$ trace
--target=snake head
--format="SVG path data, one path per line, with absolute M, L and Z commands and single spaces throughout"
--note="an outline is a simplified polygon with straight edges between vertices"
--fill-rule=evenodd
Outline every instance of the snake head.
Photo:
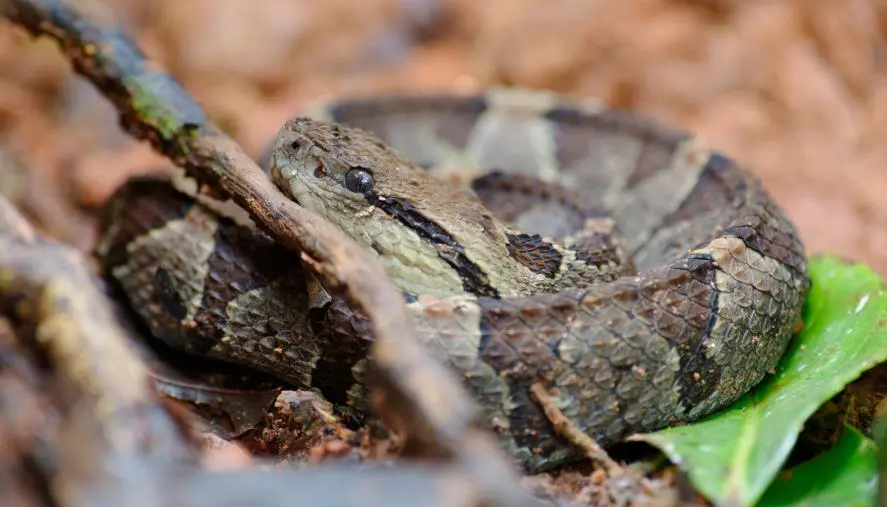
M 279 132 L 272 155 L 271 174 L 276 184 L 298 203 L 336 222 L 336 215 L 345 212 L 357 212 L 370 206 L 368 198 L 391 184 L 387 181 L 410 171 L 409 163 L 402 159 L 379 140 L 365 132 L 333 124 L 305 118 L 297 118 L 287 122 Z
M 458 184 L 438 178 L 406 159 L 376 136 L 364 130 L 305 118 L 295 118 L 286 122 L 279 132 L 271 157 L 271 176 L 277 186 L 296 202 L 332 222 L 360 244 L 378 253 L 393 279 L 405 290 L 417 294 L 450 295 L 467 291 L 481 295 L 500 295 L 500 287 L 521 287 L 530 285 L 522 268 L 509 269 L 508 229 L 494 217 L 474 192 Z

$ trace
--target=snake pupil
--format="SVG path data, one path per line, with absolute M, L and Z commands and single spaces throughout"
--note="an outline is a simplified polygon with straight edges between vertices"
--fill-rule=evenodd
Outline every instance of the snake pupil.
M 349 191 L 357 193 L 364 193 L 372 190 L 374 184 L 373 177 L 370 171 L 362 168 L 356 168 L 348 171 L 345 176 L 345 186 Z

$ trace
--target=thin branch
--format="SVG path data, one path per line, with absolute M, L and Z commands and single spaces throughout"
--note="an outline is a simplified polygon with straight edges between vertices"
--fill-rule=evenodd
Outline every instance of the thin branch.
M 182 422 L 169 413 L 154 393 L 145 365 L 128 345 L 126 335 L 107 300 L 96 284 L 81 251 L 40 236 L 4 198 L 0 195 L 0 319 L 8 319 L 23 350 L 46 366 L 49 398 L 61 414 L 57 435 L 43 435 L 39 449 L 24 449 L 42 457 L 34 460 L 34 471 L 45 477 L 58 505 L 89 505 L 81 499 L 115 480 L 114 468 L 120 459 L 161 462 L 172 465 L 197 464 L 197 446 L 182 433 Z

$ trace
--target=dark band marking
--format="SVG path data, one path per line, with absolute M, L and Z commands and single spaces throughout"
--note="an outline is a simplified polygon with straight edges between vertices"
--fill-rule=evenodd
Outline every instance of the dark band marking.
M 668 126 L 658 121 L 625 111 L 611 109 L 602 114 L 589 113 L 566 104 L 549 109 L 544 117 L 555 125 L 555 144 L 558 150 L 557 158 L 561 167 L 567 167 L 588 156 L 590 138 L 595 138 L 595 132 L 608 136 L 621 134 L 628 138 L 640 140 L 644 146 L 640 162 L 629 182 L 630 186 L 635 185 L 651 173 L 647 171 L 667 166 L 668 161 L 664 164 L 657 166 L 655 162 L 661 158 L 653 152 L 665 150 L 670 153 L 683 141 L 689 137 L 685 132 Z
M 478 304 L 481 309 L 480 331 L 481 337 L 477 354 L 507 382 L 510 396 L 508 414 L 510 435 L 518 446 L 531 451 L 536 456 L 546 459 L 565 448 L 565 442 L 554 430 L 541 408 L 529 395 L 530 385 L 536 380 L 534 368 L 523 362 L 519 352 L 529 343 L 549 349 L 548 356 L 553 360 L 557 360 L 549 348 L 539 343 L 533 335 L 535 326 L 549 322 L 554 313 L 535 313 L 529 317 L 522 310 L 524 304 L 531 300 L 549 301 L 548 294 L 530 298 L 520 298 L 516 300 L 500 300 L 489 298 L 478 298 Z M 559 294 L 549 296 L 553 302 L 569 296 Z
M 710 255 L 695 255 L 679 262 L 672 267 L 685 276 L 676 278 L 668 292 L 673 292 L 673 299 L 666 295 L 659 301 L 669 315 L 663 311 L 656 328 L 675 317 L 683 321 L 683 326 L 677 325 L 674 329 L 681 331 L 670 340 L 671 346 L 678 349 L 681 371 L 676 377 L 685 406 L 695 407 L 714 393 L 720 383 L 722 368 L 713 357 L 708 357 L 705 348 L 710 343 L 712 329 L 718 317 L 719 292 L 714 287 L 716 268 Z
M 175 285 L 175 281 L 166 269 L 160 267 L 155 270 L 153 278 L 153 285 L 155 294 L 166 311 L 176 319 L 180 321 L 186 317 L 187 309 L 180 295 L 176 290 Z
M 426 126 L 431 126 L 435 137 L 459 149 L 463 149 L 467 145 L 478 119 L 488 109 L 488 104 L 484 96 L 455 97 L 445 94 L 440 95 L 383 97 L 371 100 L 356 99 L 343 101 L 328 109 L 332 120 L 371 132 L 384 139 L 389 130 L 393 117 L 400 117 L 401 121 L 408 122 L 414 119 Z M 394 146 L 407 154 L 412 162 L 424 167 L 437 166 L 438 160 L 422 159 L 403 146 Z
M 319 309 L 311 311 L 311 328 L 315 335 L 312 339 L 320 346 L 320 357 L 312 374 L 312 385 L 320 390 L 329 401 L 337 405 L 346 405 L 348 400 L 347 390 L 358 382 L 353 373 L 354 364 L 367 357 L 372 342 L 368 339 L 372 334 L 369 323 L 366 317 L 355 311 L 342 299 L 334 297 L 331 303 L 325 309 Z M 354 407 L 360 409 L 364 407 Z
M 567 248 L 576 252 L 576 259 L 593 266 L 598 266 L 610 263 L 617 263 L 626 262 L 619 256 L 619 246 L 612 234 L 608 234 L 601 232 L 595 232 L 583 235 Z
M 194 317 L 195 326 L 189 333 L 208 349 L 224 336 L 224 329 L 228 323 L 227 308 L 230 302 L 245 292 L 267 286 L 274 280 L 286 276 L 291 269 L 300 265 L 299 256 L 274 242 L 268 237 L 258 231 L 239 226 L 229 219 L 220 216 L 218 228 L 215 233 L 215 247 L 207 261 L 208 272 L 199 309 Z M 301 293 L 306 293 L 307 287 L 300 287 Z M 268 327 L 267 332 L 272 333 L 277 331 Z M 256 328 L 257 336 L 261 334 Z
M 515 223 L 522 214 L 543 204 L 555 205 L 562 211 L 558 219 L 561 223 L 557 224 L 557 235 L 567 235 L 580 230 L 586 218 L 606 215 L 606 211 L 601 207 L 590 206 L 587 199 L 583 199 L 575 193 L 561 185 L 523 174 L 509 174 L 498 170 L 474 179 L 471 183 L 472 189 L 489 209 L 498 217 L 507 222 Z
M 723 230 L 697 231 L 699 237 L 686 239 L 697 241 L 692 244 L 680 244 L 679 248 L 692 248 L 717 236 L 735 236 L 743 240 L 748 247 L 765 256 L 778 259 L 800 273 L 806 264 L 803 254 L 798 248 L 794 230 L 784 230 L 764 224 L 790 223 L 782 214 L 766 202 L 758 202 L 751 205 L 747 201 L 748 197 L 761 195 L 764 191 L 757 183 L 738 176 L 734 162 L 720 153 L 712 152 L 700 174 L 696 185 L 681 207 L 667 217 L 661 225 L 666 226 L 685 220 L 692 220 L 700 214 L 713 209 L 738 210 L 756 209 L 756 214 L 731 217 L 729 221 L 733 226 Z M 759 188 L 749 189 L 750 184 Z
M 660 171 L 669 167 L 671 163 L 675 153 L 680 145 L 678 140 L 673 144 L 644 142 L 634 168 L 626 183 L 626 192 L 630 192 L 648 178 Z
M 537 274 L 541 274 L 549 278 L 554 278 L 559 272 L 563 256 L 552 244 L 544 240 L 538 235 L 521 234 L 515 235 L 509 234 L 507 248 L 510 256 L 518 262 Z
M 103 264 L 114 267 L 125 263 L 130 255 L 126 248 L 138 237 L 147 231 L 160 228 L 170 221 L 183 218 L 191 209 L 194 204 L 193 199 L 181 199 L 182 195 L 171 186 L 167 178 L 158 176 L 135 176 L 121 185 L 103 211 L 100 221 L 100 230 L 105 232 L 114 231 L 114 238 L 103 238 L 103 241 L 110 239 L 110 249 L 103 257 Z
M 514 441 L 519 447 L 530 450 L 536 457 L 548 461 L 557 452 L 562 452 L 569 443 L 559 434 L 554 429 L 542 409 L 530 395 L 530 390 L 533 380 L 524 378 L 517 378 L 509 380 L 509 390 L 512 395 L 510 401 L 512 407 L 508 414 L 509 420 L 510 433 Z
M 796 239 L 797 233 L 783 211 L 772 202 L 760 197 L 767 194 L 757 179 L 746 180 L 737 176 L 734 162 L 721 154 L 713 153 L 706 164 L 706 171 L 722 181 L 735 200 L 734 209 L 741 210 L 755 209 L 757 213 L 738 217 L 730 221 L 734 225 L 724 231 L 722 235 L 734 235 L 742 239 L 748 247 L 767 257 L 778 259 L 799 274 L 806 271 L 806 257 Z M 746 200 L 750 198 L 757 200 L 750 206 Z M 766 224 L 781 224 L 781 227 L 769 225 Z
M 666 216 L 661 225 L 666 227 L 682 221 L 692 220 L 702 213 L 712 210 L 722 210 L 726 211 L 734 208 L 737 204 L 737 199 L 744 199 L 746 183 L 742 180 L 738 179 L 731 181 L 727 179 L 732 171 L 723 164 L 733 164 L 718 154 L 712 153 L 709 157 L 699 175 L 695 186 L 679 208 Z M 706 238 L 698 238 L 700 242 Z
M 408 201 L 399 198 L 389 197 L 381 198 L 373 192 L 363 194 L 370 204 L 382 210 L 414 231 L 421 237 L 431 242 L 438 251 L 438 256 L 454 268 L 461 278 L 465 291 L 478 296 L 500 297 L 497 289 L 490 285 L 487 274 L 466 256 L 464 249 L 447 231 L 426 217 Z
M 677 209 L 666 215 L 658 226 L 667 229 L 677 224 L 684 232 L 679 235 L 673 235 L 662 253 L 667 257 L 680 255 L 687 250 L 703 246 L 715 237 L 723 235 L 724 231 L 720 228 L 724 222 L 724 217 L 720 215 L 716 223 L 705 224 L 698 218 L 715 210 L 725 215 L 734 210 L 747 206 L 745 202 L 747 187 L 745 179 L 736 177 L 732 163 L 721 155 L 711 152 L 697 178 L 695 185 Z M 730 217 L 729 222 L 735 223 L 736 217 Z
M 753 222 L 770 220 L 768 218 L 756 217 L 749 217 L 750 225 L 738 225 L 724 230 L 724 236 L 735 236 L 743 240 L 749 248 L 767 257 L 780 259 L 782 263 L 793 270 L 797 276 L 804 272 L 804 260 L 803 253 L 796 249 L 789 241 L 789 235 L 782 231 L 775 230 L 761 231 L 761 226 L 750 224 Z

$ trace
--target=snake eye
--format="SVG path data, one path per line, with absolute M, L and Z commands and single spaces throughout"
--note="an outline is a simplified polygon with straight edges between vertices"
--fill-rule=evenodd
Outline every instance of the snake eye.
M 291 146 L 292 149 L 297 151 L 300 147 L 301 145 L 299 141 L 297 140 L 295 141 L 293 141 L 290 146 Z
M 348 171 L 345 176 L 345 186 L 349 191 L 357 193 L 365 193 L 372 190 L 374 184 L 373 175 L 369 170 L 362 168 L 356 168 Z

